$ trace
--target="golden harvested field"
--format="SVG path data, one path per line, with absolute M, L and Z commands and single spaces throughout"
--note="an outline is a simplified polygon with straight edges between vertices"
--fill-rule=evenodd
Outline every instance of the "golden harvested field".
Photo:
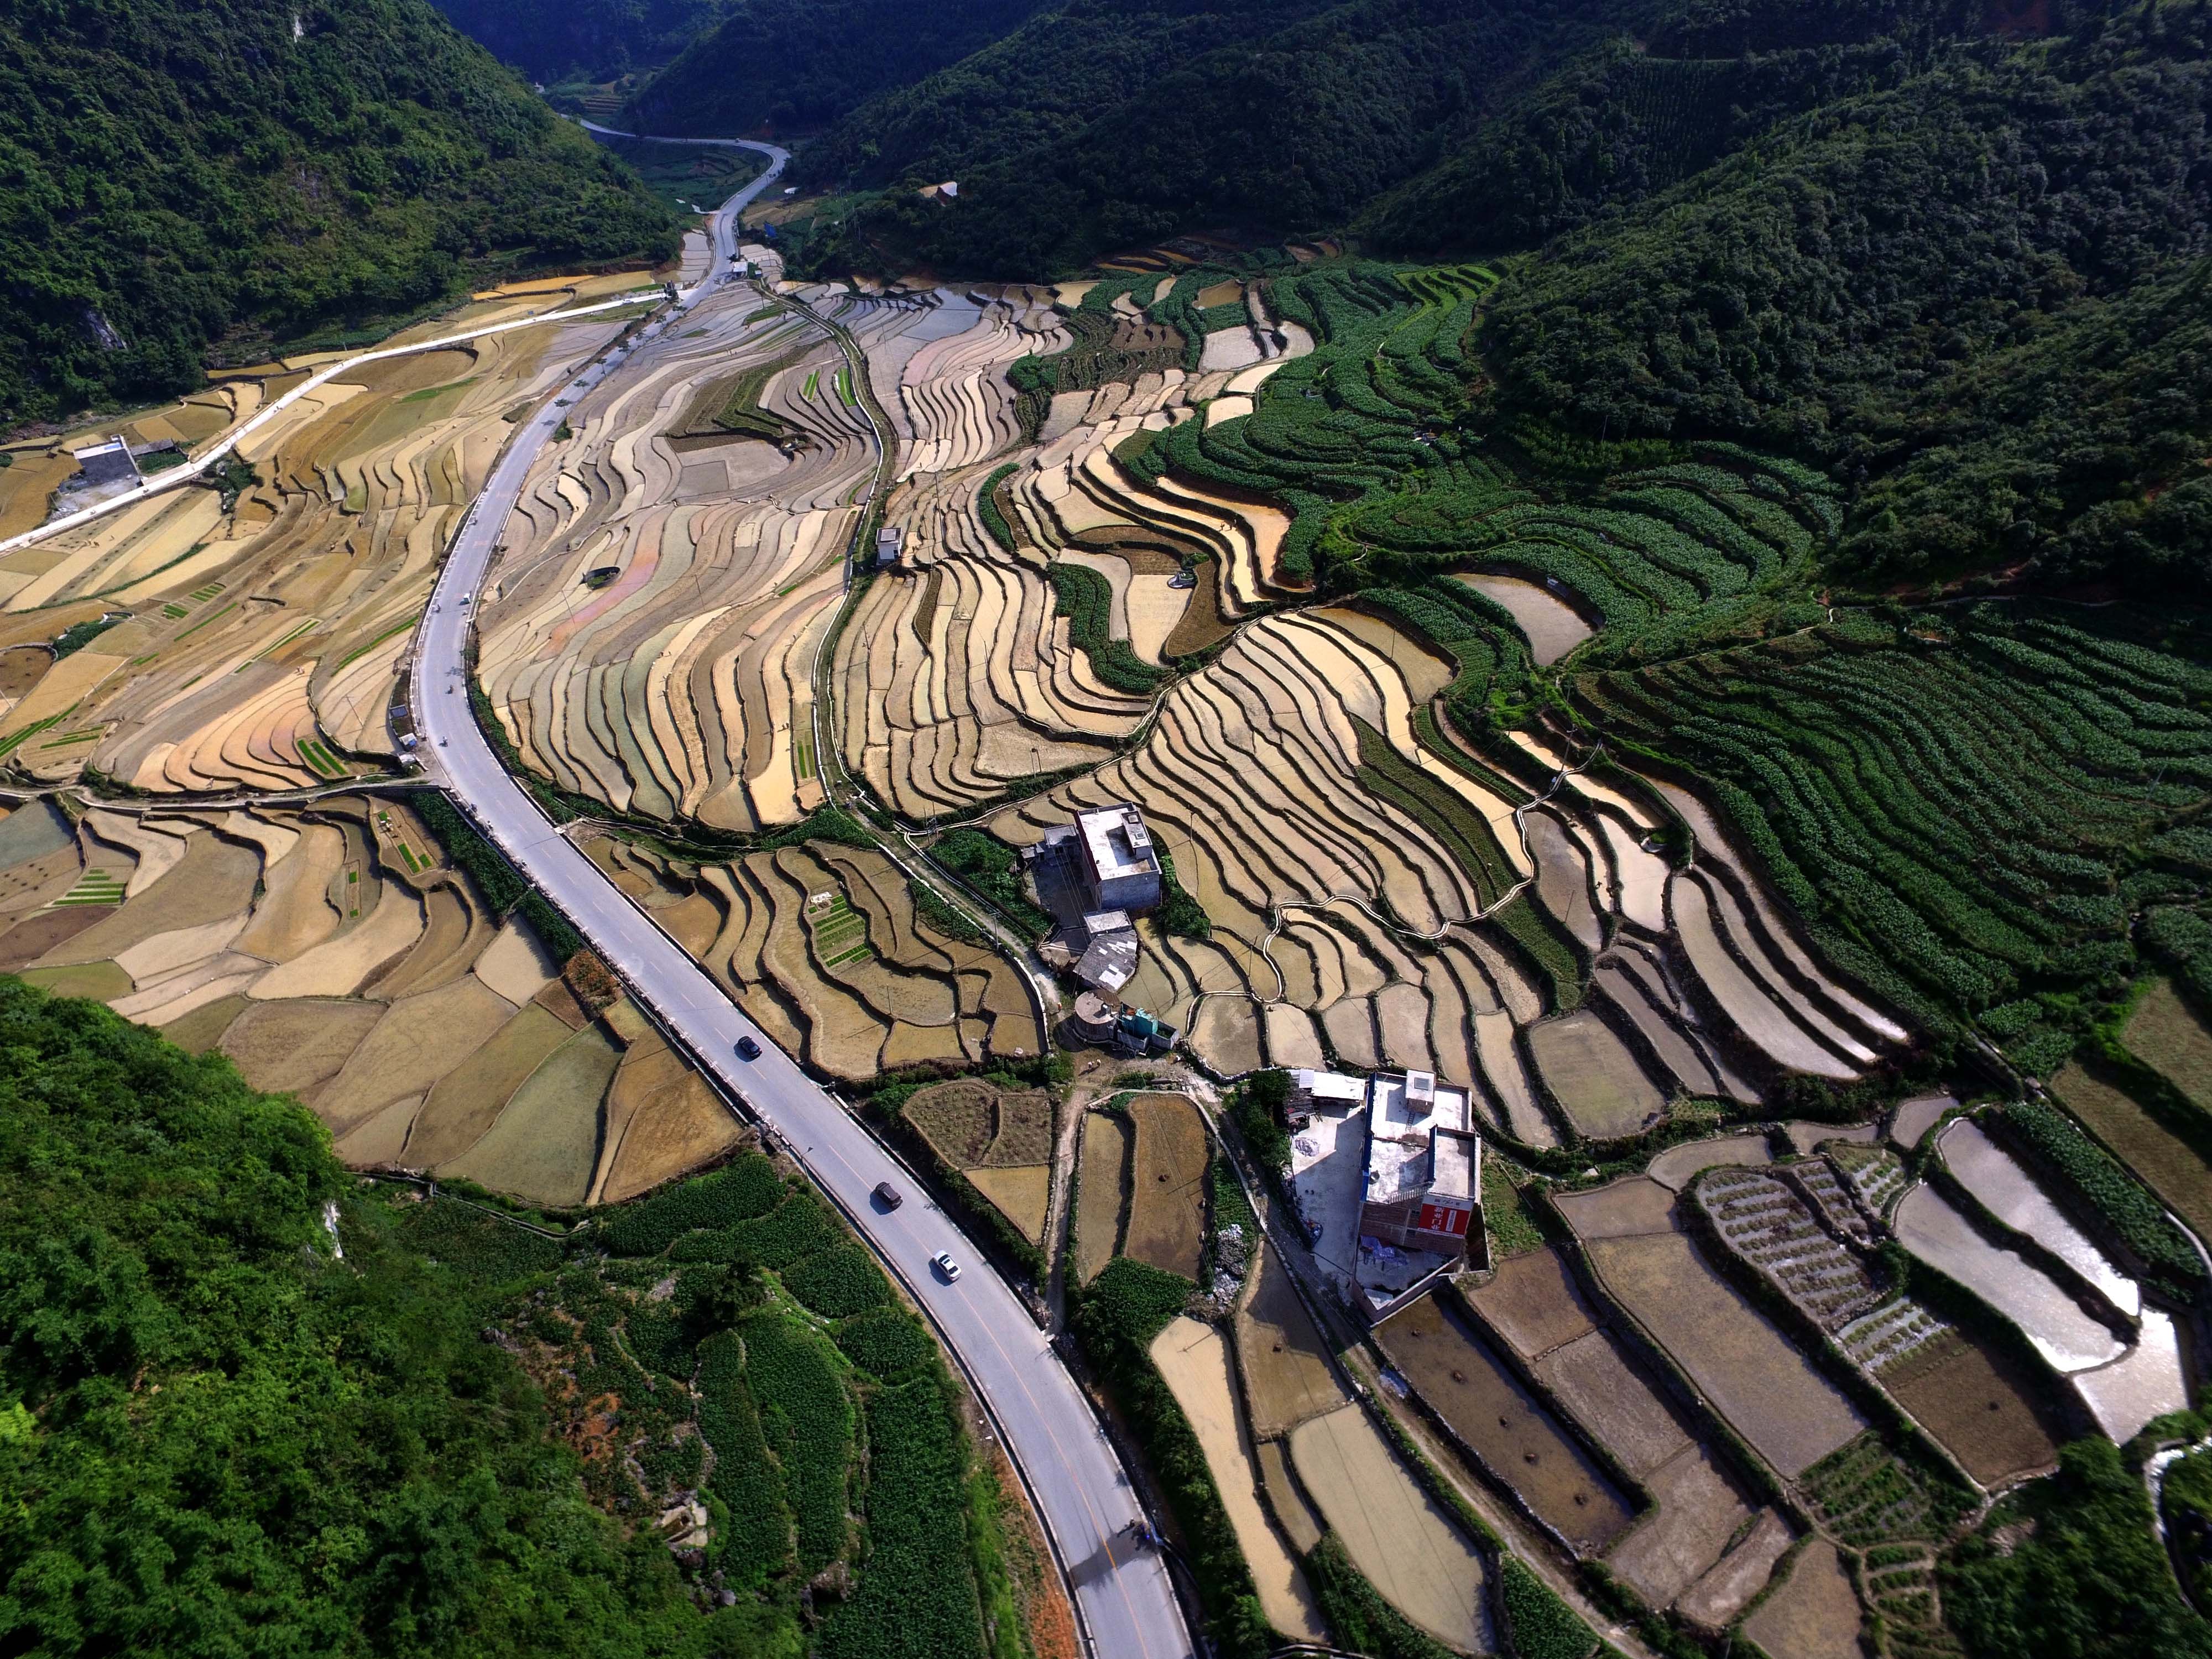
M 2196 1104 L 2212 1111 L 2212 1034 L 2179 994 L 2170 979 L 2159 978 L 2147 988 L 2135 1007 L 2123 1034 L 2125 1045 L 2143 1060 L 2160 1072 Z
M 0 540 L 35 528 L 48 517 L 50 499 L 63 482 L 77 472 L 77 463 L 58 445 L 53 452 L 14 452 L 14 463 L 0 473 Z
M 1772 1659 L 1861 1659 L 1860 1633 L 1862 1616 L 1856 1595 L 1834 1544 L 1815 1536 L 1798 1555 L 1782 1586 L 1745 1621 L 1744 1634 Z
M 485 338 L 462 348 L 374 365 L 307 395 L 241 447 L 258 480 L 227 510 L 213 489 L 179 488 L 9 557 L 0 575 L 1 648 L 49 638 L 69 623 L 121 610 L 127 618 L 17 692 L 0 718 L 0 737 L 52 720 L 9 754 L 8 765 L 42 783 L 72 781 L 87 765 L 136 789 L 161 794 L 302 787 L 390 766 L 396 751 L 385 724 L 400 659 L 453 520 L 479 488 L 509 428 L 503 413 L 545 393 L 623 325 L 596 319 Z M 162 429 L 208 435 L 255 410 L 291 376 L 282 364 L 236 375 L 179 409 Z M 14 528 L 20 491 L 40 485 L 39 468 L 17 465 L 0 514 Z M 490 310 L 489 320 L 522 314 L 518 302 Z
M 1420 1491 L 1358 1405 L 1349 1405 L 1300 1425 L 1290 1437 L 1291 1455 L 1299 1479 L 1359 1570 L 1395 1607 L 1431 1636 L 1463 1652 L 1483 1653 L 1493 1650 L 1484 1592 L 1486 1572 L 1481 1559 L 1446 1513 Z
M 440 1165 L 442 1170 L 538 1202 L 560 1206 L 580 1204 L 586 1196 L 598 1153 L 603 1098 L 624 1053 L 600 1026 L 574 1032 L 514 1092 L 489 1128 L 464 1152 Z
M 1196 1434 L 1241 1550 L 1252 1571 L 1263 1612 L 1271 1627 L 1292 1640 L 1323 1644 L 1328 1634 L 1306 1582 L 1262 1505 L 1249 1431 L 1239 1419 L 1231 1381 L 1228 1346 L 1218 1330 L 1180 1315 L 1152 1343 L 1150 1355 Z
M 2052 1091 L 2100 1141 L 2154 1190 L 2201 1237 L 2212 1237 L 2212 1166 L 2127 1095 L 2075 1064 L 2069 1064 L 2051 1080 Z
M 562 1023 L 534 1005 L 526 1005 L 499 1027 L 494 1036 L 435 1082 L 416 1120 L 409 1143 L 410 1154 L 427 1167 L 436 1167 L 459 1158 L 483 1137 L 525 1082 L 573 1036 Z
M 44 805 L 0 817 L 0 896 L 12 885 L 24 908 L 0 912 L 0 954 L 55 994 L 94 995 L 198 1052 L 219 1048 L 255 1088 L 297 1095 L 328 1124 L 344 1159 L 456 1172 L 538 1203 L 580 1204 L 597 1185 L 627 1196 L 715 1158 L 735 1139 L 736 1122 L 697 1076 L 652 1036 L 659 1065 L 625 1090 L 610 1089 L 642 1025 L 593 1025 L 556 979 L 549 953 L 521 921 L 498 927 L 402 804 L 337 795 L 307 805 L 196 812 L 92 811 L 80 824 Z M 608 1133 L 606 1101 L 618 1096 L 623 1115 Z
M 1273 1244 L 1266 1243 L 1254 1272 L 1252 1287 L 1236 1319 L 1236 1346 L 1255 1434 L 1272 1437 L 1345 1402 L 1346 1397 L 1332 1367 L 1328 1350 Z
M 1983 1486 L 1993 1489 L 2054 1465 L 2064 1429 L 2039 1402 L 2037 1381 L 1998 1352 L 1961 1333 L 1937 1345 L 1924 1360 L 1917 1354 L 1882 1373 L 1881 1384 Z
M 1048 1207 L 1051 1171 L 1049 1165 L 981 1166 L 964 1172 L 972 1184 L 999 1209 L 1032 1244 L 1042 1245 Z
M 1538 1518 L 1582 1553 L 1598 1554 L 1631 1522 L 1632 1508 L 1594 1461 L 1475 1334 L 1442 1306 L 1433 1291 L 1377 1326 L 1375 1337 L 1393 1364 L 1498 1479 L 1511 1486 Z
M 739 1136 L 738 1123 L 702 1078 L 671 1049 L 657 1032 L 648 1031 L 631 1042 L 607 1093 L 602 1154 L 588 1197 L 592 1202 L 618 1202 L 652 1188 L 672 1176 L 701 1165 L 736 1143 Z
M 1625 1044 L 1594 1012 L 1584 1011 L 1560 1019 L 1542 1022 L 1529 1029 L 1528 1043 L 1542 1080 L 1579 1133 L 1593 1139 L 1617 1139 L 1635 1134 L 1650 1126 L 1665 1109 L 1666 1100 Z
M 1205 1222 L 1205 1182 L 1208 1158 L 1208 1137 L 1195 1105 L 1182 1096 L 1145 1093 L 1130 1101 L 1128 1109 L 1133 1128 L 1131 1206 L 1123 1254 L 1195 1281 L 1200 1273 Z
M 249 1005 L 247 998 L 232 994 L 203 1005 L 160 1029 L 164 1038 L 189 1054 L 200 1054 L 212 1048 Z
M 24 981 L 55 996 L 89 998 L 104 1000 L 114 1000 L 130 994 L 133 985 L 130 975 L 112 962 L 103 961 L 70 966 L 32 968 L 21 974 Z
M 1086 1285 L 1118 1252 L 1126 1213 L 1133 1134 L 1127 1120 L 1118 1114 L 1094 1110 L 1086 1114 L 1082 1125 L 1074 1229 L 1076 1282 Z
M 1590 1261 L 1603 1285 L 1648 1329 L 1743 1437 L 1785 1476 L 1794 1476 L 1864 1431 L 1867 1425 L 1858 1411 L 1768 1319 L 1715 1273 L 1687 1236 L 1668 1232 L 1592 1240 L 1588 1246 Z
M 307 998 L 257 1003 L 247 999 L 219 1035 L 219 1045 L 254 1088 L 274 1092 L 296 1093 L 305 1097 L 335 1074 L 385 1012 L 379 1004 L 342 999 Z

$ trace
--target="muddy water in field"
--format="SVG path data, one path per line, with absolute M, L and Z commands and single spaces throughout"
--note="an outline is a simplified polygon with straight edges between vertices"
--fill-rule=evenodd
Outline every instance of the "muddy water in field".
M 1906 1194 L 1895 1212 L 1893 1225 L 1898 1238 L 1909 1249 L 2014 1320 L 2057 1369 L 2070 1372 L 2103 1364 L 2120 1356 L 2122 1345 L 2108 1328 L 2087 1315 L 2053 1280 L 2015 1252 L 1998 1248 L 1984 1238 L 1954 1205 L 1924 1184 Z
M 2142 1310 L 2140 1286 L 2126 1275 L 2062 1212 L 2029 1172 L 1972 1122 L 1960 1119 L 1946 1129 L 1937 1144 L 1954 1176 L 1995 1215 L 2050 1249 L 2108 1297 L 2118 1309 L 2133 1317 Z
M 2186 1408 L 2189 1401 L 2180 1359 L 2179 1334 L 2170 1314 L 2154 1307 L 2144 1310 L 2139 1341 L 2126 1357 L 2106 1368 L 2077 1375 L 2073 1381 L 2103 1431 L 2115 1442 L 2125 1443 L 2154 1418 Z
M 1547 666 L 1569 653 L 1594 631 L 1571 606 L 1540 584 L 1522 578 L 1495 574 L 1482 574 L 1459 578 L 1510 612 L 1531 643 L 1533 659 L 1540 666 Z

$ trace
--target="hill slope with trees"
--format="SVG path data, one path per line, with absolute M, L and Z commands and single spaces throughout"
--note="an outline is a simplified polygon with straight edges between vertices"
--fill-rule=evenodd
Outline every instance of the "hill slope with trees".
M 739 0 L 719 23 L 702 34 L 630 99 L 623 118 L 633 130 L 669 135 L 726 136 L 763 128 L 812 127 L 837 119 L 867 98 L 907 83 L 975 52 L 1016 27 L 1036 9 L 1040 0 L 933 0 L 923 5 L 889 0 Z
M 579 71 L 595 79 L 611 79 L 629 70 L 667 62 L 731 9 L 732 0 L 563 0 L 560 5 L 538 4 L 538 0 L 436 0 L 437 7 L 456 27 L 483 45 L 502 62 L 515 64 L 541 81 L 550 82 Z
M 343 7 L 251 0 L 94 0 L 62 10 L 11 3 L 0 15 L 0 423 L 58 416 L 98 403 L 161 397 L 199 384 L 204 351 L 235 332 L 240 354 L 319 328 L 416 312 L 484 277 L 529 268 L 660 259 L 677 246 L 675 221 L 631 177 L 419 0 L 361 0 Z
M 370 1230 L 349 1231 L 344 1264 L 334 1261 L 321 1207 L 352 1188 L 313 1115 L 289 1099 L 253 1094 L 219 1055 L 195 1059 L 94 1003 L 51 1000 L 13 979 L 0 980 L 0 1644 L 12 1652 L 628 1654 L 708 1652 L 710 1634 L 651 1530 L 631 1540 L 585 1499 L 574 1454 L 550 1437 L 543 1396 L 416 1255 Z
M 856 256 L 872 240 L 962 275 L 1030 277 L 1078 267 L 1111 250 L 1206 228 L 1291 234 L 1341 225 L 1390 185 L 1439 161 L 1451 136 L 1466 133 L 1567 60 L 1602 40 L 1620 6 L 1598 0 L 1555 5 L 1521 0 L 1358 0 L 1326 9 L 1294 3 L 1261 14 L 1212 14 L 1159 0 L 1098 1 L 1041 15 L 1023 33 L 1040 51 L 1013 42 L 900 96 L 864 106 L 824 140 L 805 176 L 817 185 L 957 175 L 961 197 L 942 209 L 894 190 L 848 222 Z M 1012 83 L 995 106 L 979 98 L 1004 67 Z M 1053 37 L 1071 29 L 1073 49 Z
M 2163 586 L 2185 549 L 2201 548 L 2212 491 L 2199 462 L 2212 445 L 2204 343 L 2205 259 L 2212 246 L 2212 12 L 2195 3 L 2149 7 L 2047 44 L 1960 44 L 1895 88 L 1826 104 L 1632 212 L 1553 240 L 1498 291 L 1481 335 L 1504 406 L 1604 438 L 1723 438 L 1802 456 L 1861 491 L 1842 545 L 1845 569 L 1882 582 L 2034 557 L 2056 580 L 2120 578 Z M 2201 592 L 2212 578 L 2200 556 L 2190 580 Z

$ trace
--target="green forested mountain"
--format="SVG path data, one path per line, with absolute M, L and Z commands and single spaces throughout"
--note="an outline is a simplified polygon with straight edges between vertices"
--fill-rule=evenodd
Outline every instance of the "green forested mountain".
M 1121 4 L 1040 16 L 1027 33 L 1046 34 L 1066 20 L 1087 30 L 1079 63 L 1103 63 L 1099 100 L 1066 96 L 1066 76 L 1018 79 L 1009 106 L 975 123 L 963 112 L 984 80 L 963 69 L 886 107 L 886 130 L 915 143 L 915 161 L 886 146 L 871 158 L 878 106 L 864 106 L 830 142 L 834 155 L 852 157 L 855 178 L 958 175 L 962 196 L 941 211 L 896 192 L 848 223 L 855 245 L 879 238 L 952 271 L 1011 276 L 1076 267 L 1111 249 L 1211 226 L 1287 234 L 1340 225 L 1392 183 L 1439 160 L 1450 135 L 1466 132 L 1565 59 L 1602 40 L 1613 7 L 1601 1 L 1475 0 L 1353 0 L 1284 22 L 1280 9 L 1255 20 L 1192 21 L 1181 5 Z M 1231 35 L 1231 43 L 1178 61 L 1178 29 L 1201 43 L 1207 27 Z M 1034 87 L 1037 112 L 1030 113 L 1021 94 Z
M 349 1176 L 317 1120 L 291 1098 L 254 1094 L 220 1054 L 195 1058 L 94 1002 L 52 1000 L 13 977 L 0 979 L 0 1650 L 9 1654 L 270 1655 L 615 1659 L 974 1659 L 1018 1650 L 1000 1517 L 961 1426 L 955 1386 L 927 1331 L 813 1192 L 754 1150 L 563 1233 L 469 1200 Z M 696 1500 L 711 1519 L 708 1542 L 678 1559 L 654 1521 Z
M 585 1499 L 574 1455 L 550 1437 L 544 1401 L 507 1353 L 483 1340 L 466 1300 L 362 1211 L 337 1263 L 320 1211 L 352 1188 L 315 1119 L 293 1101 L 252 1094 L 221 1056 L 194 1059 L 94 1003 L 53 1000 L 10 978 L 0 982 L 0 1647 L 12 1653 L 625 1654 L 708 1652 L 712 1636 L 650 1530 L 631 1541 Z
M 1016 26 L 1037 8 L 1037 0 L 738 0 L 719 25 L 703 33 L 632 99 L 624 120 L 635 131 L 670 135 L 729 136 L 760 128 L 811 127 L 834 120 L 875 94 L 901 86 L 975 52 Z
M 1443 161 L 1395 186 L 1359 216 L 1353 229 L 1363 245 L 1402 257 L 1504 252 L 1532 247 L 1607 210 L 1630 206 L 1700 170 L 1792 115 L 1826 105 L 1840 96 L 1898 84 L 1911 73 L 1916 58 L 1910 45 L 1896 37 L 1729 58 L 1669 57 L 1643 50 L 1624 35 L 1577 60 L 1489 123 Z
M 1960 45 L 1895 88 L 1825 105 L 1627 215 L 1556 240 L 1499 290 L 1481 334 L 1504 404 L 1601 436 L 1730 438 L 1815 460 L 1863 491 L 1844 544 L 1848 562 L 1881 580 L 2036 556 L 2068 577 L 2143 574 L 2202 536 L 2207 438 L 2203 257 L 2212 246 L 2212 74 L 2205 5 L 2145 8 L 2051 43 Z
M 1217 0 L 1061 0 L 972 56 L 903 88 L 875 97 L 805 149 L 799 159 L 799 178 L 808 185 L 873 188 L 911 175 L 935 181 L 1021 158 L 1112 119 L 1132 97 L 1210 52 L 1259 40 L 1290 24 L 1326 10 L 1338 0 L 1286 0 L 1264 9 L 1222 4 Z
M 578 71 L 595 78 L 611 78 L 634 69 L 666 62 L 730 9 L 733 0 L 564 0 L 558 5 L 540 4 L 538 0 L 435 0 L 438 9 L 459 29 L 480 42 L 503 62 L 518 65 L 544 82 Z
M 198 383 L 204 349 L 237 331 L 255 341 L 418 309 L 481 275 L 529 266 L 665 258 L 676 246 L 672 218 L 627 174 L 419 0 L 356 0 L 346 5 L 258 0 L 88 0 L 70 6 L 0 0 L 0 422 L 55 416 L 105 400 L 161 396 Z

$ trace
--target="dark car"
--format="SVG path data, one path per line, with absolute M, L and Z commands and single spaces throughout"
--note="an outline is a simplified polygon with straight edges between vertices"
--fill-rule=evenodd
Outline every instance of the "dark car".
M 902 1196 L 889 1182 L 878 1182 L 873 1191 L 873 1197 L 886 1211 L 896 1210 L 902 1205 Z
M 755 1060 L 760 1056 L 762 1050 L 757 1041 L 748 1035 L 739 1037 L 735 1046 L 736 1052 L 740 1058 L 748 1061 Z

